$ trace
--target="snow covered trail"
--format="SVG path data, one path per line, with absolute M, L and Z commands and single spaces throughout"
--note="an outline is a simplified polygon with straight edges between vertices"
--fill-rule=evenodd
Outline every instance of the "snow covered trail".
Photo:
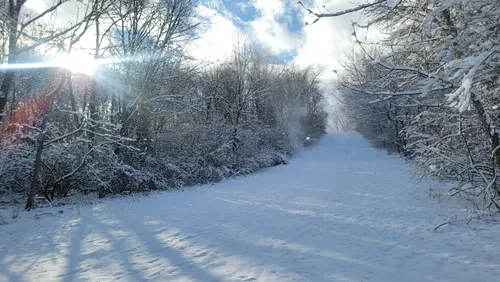
M 429 183 L 418 182 L 402 159 L 372 148 L 359 134 L 327 135 L 319 145 L 292 160 L 288 165 L 271 168 L 260 173 L 211 185 L 176 192 L 158 193 L 150 197 L 107 200 L 92 206 L 66 208 L 60 215 L 55 208 L 21 213 L 20 219 L 8 225 L 0 226 L 0 281 L 384 281 L 500 281 L 500 248 L 497 240 L 500 229 L 497 224 L 478 223 L 471 229 L 465 224 L 446 226 L 434 231 L 436 226 L 454 216 L 465 219 L 467 211 L 442 206 L 427 194 Z M 34 219 L 35 213 L 54 213 Z

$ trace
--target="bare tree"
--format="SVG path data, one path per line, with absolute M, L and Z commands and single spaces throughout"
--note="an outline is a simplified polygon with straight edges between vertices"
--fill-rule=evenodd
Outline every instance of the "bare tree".
M 4 63 L 7 63 L 3 77 L 0 84 L 0 114 L 4 114 L 6 105 L 8 101 L 8 95 L 11 90 L 16 70 L 15 66 L 18 56 L 25 52 L 36 48 L 42 45 L 55 40 L 61 40 L 60 38 L 68 34 L 73 30 L 77 29 L 89 21 L 93 14 L 94 10 L 87 10 L 87 14 L 77 21 L 66 26 L 59 27 L 41 36 L 37 36 L 29 32 L 30 27 L 41 21 L 45 17 L 58 10 L 64 4 L 71 0 L 59 0 L 41 12 L 25 19 L 20 18 L 25 4 L 27 0 L 13 0 L 8 2 L 8 8 L 5 10 L 1 9 L 2 15 L 1 20 L 8 38 L 7 43 L 7 53 L 2 54 Z

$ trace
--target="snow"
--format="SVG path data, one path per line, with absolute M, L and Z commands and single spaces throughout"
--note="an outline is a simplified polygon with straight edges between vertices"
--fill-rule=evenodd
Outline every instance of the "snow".
M 419 181 L 413 176 L 411 167 L 400 158 L 372 148 L 359 134 L 350 133 L 339 135 L 328 135 L 315 147 L 294 158 L 288 165 L 275 167 L 250 176 L 180 191 L 153 194 L 148 197 L 133 197 L 105 200 L 95 205 L 70 207 L 42 209 L 33 212 L 20 212 L 18 218 L 9 224 L 0 226 L 0 281 L 293 281 L 496 281 L 500 275 L 500 248 L 496 241 L 500 227 L 495 221 L 471 220 L 471 214 L 457 204 L 429 197 L 428 190 L 435 182 Z M 435 226 L 450 221 L 435 231 Z

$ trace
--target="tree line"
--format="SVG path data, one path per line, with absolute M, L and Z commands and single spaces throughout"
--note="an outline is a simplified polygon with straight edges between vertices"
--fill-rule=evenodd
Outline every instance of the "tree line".
M 24 202 L 27 210 L 46 202 L 51 204 L 83 195 L 100 196 L 164 189 L 206 183 L 253 172 L 261 168 L 281 164 L 303 146 L 306 140 L 319 138 L 325 131 L 326 115 L 322 109 L 323 100 L 317 73 L 311 68 L 272 64 L 271 56 L 242 40 L 235 42 L 234 51 L 224 60 L 210 64 L 201 63 L 191 58 L 186 49 L 187 44 L 195 39 L 204 23 L 203 17 L 197 14 L 198 0 L 155 1 L 151 0 L 58 0 L 41 12 L 29 11 L 24 0 L 0 1 L 1 18 L 0 25 L 0 58 L 4 66 L 0 79 L 0 200 L 5 203 Z M 91 76 L 72 72 L 67 68 L 52 65 L 48 53 L 72 54 L 81 50 L 80 44 L 84 39 L 92 44 L 83 50 L 101 64 Z M 53 23 L 59 11 L 69 5 L 78 6 L 78 17 L 72 22 Z

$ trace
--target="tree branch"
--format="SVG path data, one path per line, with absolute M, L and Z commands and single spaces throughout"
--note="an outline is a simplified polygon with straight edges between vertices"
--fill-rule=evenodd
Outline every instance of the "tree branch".
M 29 20 L 25 23 L 21 24 L 21 31 L 29 25 L 36 21 L 55 10 L 64 3 L 68 1 L 69 0 L 59 0 L 58 2 L 51 7 L 47 9 L 33 18 Z
M 366 4 L 360 5 L 356 7 L 349 9 L 333 13 L 319 13 L 315 12 L 310 9 L 305 7 L 301 1 L 298 2 L 299 6 L 300 5 L 311 14 L 317 17 L 311 24 L 313 24 L 319 20 L 320 18 L 331 17 L 336 17 L 347 14 L 351 13 L 371 7 L 385 2 L 388 0 L 380 0 L 375 2 Z

